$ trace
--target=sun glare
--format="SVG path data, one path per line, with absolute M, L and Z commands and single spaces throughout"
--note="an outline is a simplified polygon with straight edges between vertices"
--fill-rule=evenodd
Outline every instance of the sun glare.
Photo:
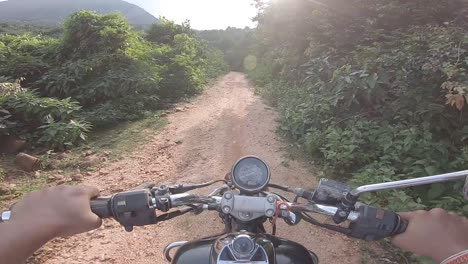
M 179 23 L 189 19 L 193 28 L 198 29 L 224 29 L 229 26 L 243 28 L 247 26 L 252 27 L 256 24 L 250 20 L 255 16 L 256 11 L 252 0 L 200 0 L 196 1 L 190 0 L 167 0 L 157 3 L 159 10 L 157 11 L 157 15 L 165 16 L 166 18 L 174 20 Z

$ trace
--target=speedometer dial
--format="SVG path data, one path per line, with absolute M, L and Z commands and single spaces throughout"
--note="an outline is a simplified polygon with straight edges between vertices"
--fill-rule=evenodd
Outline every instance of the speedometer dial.
M 253 156 L 248 156 L 242 158 L 234 164 L 232 171 L 232 179 L 234 184 L 237 188 L 243 192 L 251 194 L 257 193 L 263 190 L 268 184 L 270 180 L 270 171 L 268 166 L 265 162 L 258 158 Z

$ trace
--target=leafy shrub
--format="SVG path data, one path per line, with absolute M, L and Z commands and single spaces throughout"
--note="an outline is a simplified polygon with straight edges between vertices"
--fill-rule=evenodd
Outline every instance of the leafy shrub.
M 188 95 L 193 95 L 202 91 L 203 87 L 207 82 L 204 59 L 199 55 L 203 53 L 201 42 L 192 36 L 185 34 L 181 34 L 174 36 L 174 47 L 163 46 L 160 50 L 163 52 L 155 55 L 155 60 L 165 62 L 160 68 L 160 74 L 161 78 L 160 87 L 161 85 L 160 92 L 162 98 L 176 99 Z
M 84 106 L 91 106 L 125 96 L 130 96 L 142 93 L 156 93 L 159 85 L 157 80 L 157 76 L 150 67 L 146 68 L 146 65 L 135 60 L 121 56 L 115 56 L 97 55 L 93 58 L 85 60 L 69 61 L 63 64 L 62 67 L 53 69 L 46 75 L 37 84 L 44 88 L 40 89 L 50 96 L 55 96 L 63 98 L 67 97 L 71 97 L 77 100 Z
M 2 82 L 0 85 L 0 136 L 5 135 L 9 135 L 10 133 L 18 124 L 15 120 L 12 119 L 12 114 L 6 109 L 4 109 L 4 104 L 10 97 L 15 95 L 23 91 L 23 90 L 18 83 Z
M 260 93 L 279 107 L 282 115 L 281 129 L 302 144 L 312 157 L 320 159 L 326 171 L 356 185 L 418 177 L 457 170 L 466 169 L 466 142 L 468 130 L 467 109 L 468 82 L 466 74 L 468 67 L 468 34 L 463 17 L 466 12 L 461 1 L 431 1 L 425 5 L 419 5 L 419 1 L 387 1 L 363 0 L 341 1 L 331 9 L 325 9 L 307 1 L 294 0 L 290 1 L 276 1 L 265 5 L 259 4 L 256 57 L 256 66 L 248 69 L 248 75 L 258 84 Z M 435 185 L 368 196 L 367 201 L 398 210 L 408 210 L 420 208 L 442 207 L 468 215 L 468 208 L 463 206 L 461 194 L 461 181 L 451 184 Z
M 133 31 L 131 26 L 123 15 L 116 13 L 105 15 L 99 15 L 94 12 L 88 11 L 81 11 L 71 15 L 66 21 L 64 25 L 64 33 L 60 55 L 65 59 L 82 59 L 92 55 L 100 53 L 111 54 L 125 51 L 137 38 L 137 34 Z
M 22 79 L 24 84 L 29 84 L 40 78 L 42 74 L 44 74 L 50 66 L 50 62 L 53 51 L 58 48 L 58 41 L 52 38 L 37 36 L 33 36 L 29 34 L 25 34 L 17 36 L 9 35 L 0 35 L 0 66 L 0 76 L 10 76 L 15 79 Z
M 204 53 L 204 57 L 206 58 L 205 72 L 207 80 L 208 79 L 212 79 L 217 77 L 228 72 L 229 71 L 229 67 L 227 63 L 225 62 L 223 53 L 219 50 L 207 47 L 203 49 Z
M 24 137 L 38 145 L 56 149 L 63 149 L 68 146 L 75 144 L 86 138 L 86 134 L 90 129 L 90 124 L 76 119 L 81 108 L 77 102 L 66 99 L 61 100 L 52 98 L 39 97 L 36 93 L 28 91 L 22 91 L 3 97 L 4 101 L 0 106 L 4 115 L 1 119 L 2 134 L 12 134 Z
M 224 59 L 232 71 L 244 71 L 244 59 L 249 56 L 250 49 L 254 44 L 254 30 L 249 28 L 239 29 L 241 28 L 228 27 L 224 30 L 204 30 L 196 33 L 203 39 L 206 40 L 209 46 L 220 50 L 223 54 Z
M 34 137 L 36 137 L 38 141 L 36 142 L 40 145 L 44 145 L 49 147 L 55 149 L 63 150 L 64 148 L 72 146 L 81 141 L 86 141 L 86 133 L 90 131 L 91 126 L 87 123 L 78 121 L 71 120 L 68 122 L 61 122 L 63 121 L 55 122 L 53 121 L 44 125 L 40 126 L 38 131 L 36 131 Z
M 65 23 L 62 38 L 45 37 L 39 33 L 28 33 L 20 35 L 0 35 L 0 80 L 21 79 L 21 86 L 29 88 L 28 91 L 6 96 L 0 96 L 0 133 L 19 135 L 39 145 L 60 149 L 73 145 L 84 139 L 90 128 L 88 121 L 95 126 L 105 126 L 124 121 L 139 119 L 160 106 L 160 97 L 172 100 L 199 93 L 210 78 L 214 78 L 226 71 L 226 65 L 221 54 L 218 50 L 207 47 L 206 43 L 195 36 L 188 22 L 180 25 L 165 19 L 160 23 L 153 25 L 146 34 L 136 31 L 121 14 L 100 15 L 89 11 L 83 11 L 72 14 Z
M 149 111 L 158 109 L 159 105 L 159 98 L 154 96 L 137 95 L 132 97 L 130 96 L 125 97 L 88 109 L 80 115 L 96 127 L 103 127 L 125 121 L 131 121 L 139 119 L 147 114 Z
M 25 91 L 26 92 L 19 93 L 13 96 L 3 104 L 8 109 L 18 118 L 29 124 L 33 127 L 43 123 L 48 123 L 57 120 L 67 120 L 75 118 L 78 112 L 81 108 L 78 103 L 69 99 L 69 98 L 61 100 L 50 98 L 39 97 L 35 92 Z
M 189 21 L 186 21 L 180 25 L 174 23 L 174 22 L 167 19 L 163 17 L 160 17 L 159 22 L 152 25 L 146 32 L 146 39 L 152 42 L 173 46 L 174 44 L 175 36 L 181 34 L 185 34 L 192 35 L 193 33 L 192 29 L 191 29 Z
M 100 15 L 86 10 L 72 15 L 65 24 L 64 35 L 58 55 L 59 63 L 56 67 L 51 68 L 35 85 L 45 94 L 62 98 L 71 97 L 77 100 L 86 107 L 91 107 L 125 96 L 132 96 L 144 93 L 151 95 L 157 93 L 159 85 L 159 79 L 156 69 L 156 65 L 149 60 L 149 54 L 151 50 L 151 44 L 142 40 L 121 14 Z

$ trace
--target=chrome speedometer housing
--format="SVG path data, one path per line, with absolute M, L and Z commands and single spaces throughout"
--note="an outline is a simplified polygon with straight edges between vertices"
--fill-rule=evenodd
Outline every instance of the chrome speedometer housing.
M 255 194 L 260 192 L 266 188 L 271 178 L 270 169 L 266 163 L 258 157 L 252 156 L 247 156 L 238 160 L 234 165 L 231 172 L 231 176 L 233 184 L 243 193 L 250 194 Z

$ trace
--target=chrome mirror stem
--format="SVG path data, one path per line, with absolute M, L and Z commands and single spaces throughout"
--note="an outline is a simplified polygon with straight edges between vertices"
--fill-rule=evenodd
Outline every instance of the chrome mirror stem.
M 357 197 L 364 193 L 384 190 L 397 189 L 411 187 L 444 182 L 457 180 L 461 180 L 467 177 L 467 183 L 465 186 L 465 198 L 468 198 L 468 170 L 463 170 L 465 171 L 461 171 L 443 174 L 431 176 L 397 181 L 366 185 L 358 187 L 350 192 L 353 197 Z

